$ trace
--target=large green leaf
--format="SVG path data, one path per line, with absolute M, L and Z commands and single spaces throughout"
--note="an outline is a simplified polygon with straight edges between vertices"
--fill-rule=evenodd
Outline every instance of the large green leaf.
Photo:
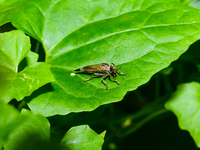
M 186 130 L 188 130 L 190 134 L 193 138 L 197 146 L 200 147 L 200 93 L 199 95 L 200 88 L 200 84 L 195 82 L 192 82 L 190 83 L 179 85 L 177 90 L 165 105 L 166 108 L 170 110 L 177 116 L 179 125 L 181 129 Z
M 96 133 L 86 125 L 81 125 L 83 126 L 79 126 L 71 128 L 65 135 L 62 140 L 60 144 L 61 145 L 63 149 L 76 150 L 101 150 L 104 140 L 104 135 L 99 135 Z
M 0 103 L 0 150 L 2 146 L 5 141 L 7 141 L 8 135 L 22 123 L 26 120 L 26 117 L 22 115 L 20 115 L 18 111 L 11 106 L 4 104 L 1 102 Z
M 24 0 L 0 0 L 0 26 L 8 22 L 9 22 L 8 17 L 9 16 L 11 16 L 19 11 L 21 10 L 19 9 L 22 9 L 26 3 L 26 1 Z
M 153 74 L 170 65 L 171 62 L 177 59 L 184 52 L 188 49 L 189 45 L 199 39 L 200 35 L 200 13 L 198 10 L 182 4 L 174 0 L 145 0 L 141 1 L 135 0 L 130 1 L 128 0 L 121 1 L 111 0 L 81 0 L 59 0 L 49 1 L 45 0 L 41 1 L 36 0 L 32 0 L 26 8 L 18 13 L 10 19 L 14 26 L 24 31 L 42 42 L 46 53 L 46 63 L 51 64 L 51 69 L 56 81 L 52 83 L 53 91 L 40 95 L 31 101 L 28 105 L 34 111 L 47 116 L 58 114 L 66 114 L 71 112 L 88 111 L 92 110 L 103 104 L 119 101 L 122 99 L 126 92 L 135 89 L 149 80 Z M 108 92 L 105 92 L 105 87 L 100 79 L 94 79 L 88 82 L 82 83 L 80 82 L 91 77 L 84 74 L 78 74 L 74 76 L 69 75 L 75 71 L 72 70 L 88 65 L 103 63 L 101 62 L 112 63 L 124 67 L 120 70 L 129 76 L 122 76 L 118 75 L 117 79 L 122 86 L 119 87 L 115 82 L 110 82 L 107 78 L 108 88 Z
M 36 63 L 38 56 L 38 55 L 32 52 L 30 52 L 30 41 L 29 37 L 25 35 L 22 31 L 11 31 L 13 32 L 9 32 L 0 34 L 0 77 L 1 75 L 0 82 L 0 100 L 3 100 L 4 102 L 8 102 L 12 99 L 15 98 L 20 101 L 23 97 L 30 95 L 33 91 L 37 89 L 43 85 L 54 80 L 53 76 L 51 73 L 50 69 L 50 65 L 47 64 L 42 62 L 43 63 Z M 18 71 L 18 67 L 20 63 L 22 60 L 25 61 L 28 66 L 23 70 L 19 72 Z

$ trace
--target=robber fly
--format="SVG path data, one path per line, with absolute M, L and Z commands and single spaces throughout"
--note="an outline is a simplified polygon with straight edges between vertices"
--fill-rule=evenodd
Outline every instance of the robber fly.
M 117 71 L 121 74 L 124 75 L 128 75 L 126 74 L 121 72 L 119 69 L 123 67 L 122 66 L 118 68 L 113 66 L 115 65 L 112 63 L 110 64 L 112 65 L 110 65 L 106 63 L 101 63 L 101 64 L 86 66 L 85 67 L 74 70 L 75 71 L 81 71 L 85 73 L 89 73 L 93 75 L 88 79 L 81 82 L 85 82 L 88 81 L 92 79 L 94 75 L 98 76 L 102 76 L 102 80 L 106 87 L 106 92 L 108 89 L 108 88 L 107 84 L 104 79 L 107 77 L 110 77 L 114 79 L 119 86 L 120 86 L 120 83 L 115 79 Z

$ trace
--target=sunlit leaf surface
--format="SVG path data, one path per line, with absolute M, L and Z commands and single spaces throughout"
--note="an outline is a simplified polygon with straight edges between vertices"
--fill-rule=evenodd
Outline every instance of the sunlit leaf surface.
M 27 1 L 28 0 L 0 0 L 0 26 L 8 22 L 9 22 L 8 18 L 10 15 L 10 17 L 19 11 L 26 5 Z
M 89 111 L 94 109 L 103 104 L 119 101 L 123 98 L 127 91 L 133 90 L 145 83 L 150 79 L 153 74 L 170 65 L 171 62 L 179 58 L 180 55 L 185 52 L 192 43 L 199 39 L 200 35 L 200 13 L 198 10 L 182 4 L 174 0 L 145 0 L 141 1 L 133 0 L 118 1 L 114 0 L 81 0 L 55 0 L 51 1 L 45 0 L 41 1 L 33 0 L 22 10 L 9 18 L 13 25 L 42 42 L 46 53 L 46 63 L 51 64 L 51 70 L 56 80 L 52 84 L 53 91 L 39 95 L 28 104 L 32 111 L 48 116 L 59 114 L 66 114 L 72 112 Z M 79 74 L 72 76 L 70 74 L 75 72 L 73 70 L 84 66 L 102 63 L 113 63 L 117 66 L 123 66 L 121 71 L 128 74 L 125 76 L 118 75 L 117 79 L 121 85 L 120 88 L 117 84 L 106 79 L 108 86 L 108 92 L 105 92 L 105 86 L 98 77 L 88 82 L 81 83 L 81 81 L 89 78 L 89 75 Z

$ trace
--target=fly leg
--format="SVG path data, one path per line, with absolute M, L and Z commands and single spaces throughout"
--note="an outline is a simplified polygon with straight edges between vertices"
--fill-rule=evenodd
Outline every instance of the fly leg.
M 105 78 L 109 75 L 105 74 L 103 74 L 102 79 L 102 80 L 106 87 L 106 91 L 108 91 L 108 87 L 107 84 L 104 79 Z
M 106 91 L 108 91 L 108 87 L 107 84 L 104 79 L 109 75 L 107 74 L 99 73 L 96 73 L 92 74 L 92 76 L 90 78 L 83 81 L 81 82 L 86 82 L 92 79 L 94 75 L 101 76 L 102 76 L 102 80 L 106 87 Z
M 92 79 L 95 74 L 92 74 L 92 76 L 90 78 L 83 81 L 81 82 L 86 82 Z
M 114 79 L 119 86 L 121 86 L 121 85 L 117 80 L 117 79 L 112 76 L 109 76 Z
M 106 91 L 108 91 L 108 87 L 107 84 L 104 79 L 108 76 L 108 74 L 98 73 L 94 73 L 94 75 L 101 76 L 102 76 L 102 80 L 106 87 Z
M 121 85 L 117 80 L 116 78 L 112 76 L 110 72 L 107 71 L 108 76 L 109 76 L 114 79 L 119 86 L 121 86 Z
M 126 73 L 122 73 L 119 69 L 123 67 L 122 66 L 118 67 L 120 68 L 114 67 L 114 69 L 117 69 L 119 73 L 123 75 L 128 75 Z

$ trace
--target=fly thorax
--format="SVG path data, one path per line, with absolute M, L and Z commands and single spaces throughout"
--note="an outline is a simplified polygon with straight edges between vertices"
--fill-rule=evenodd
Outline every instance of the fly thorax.
M 109 71 L 110 69 L 110 67 L 106 65 L 104 65 L 103 67 L 102 65 L 102 70 L 106 70 Z
M 84 71 L 84 69 L 82 68 L 80 68 L 80 71 Z

